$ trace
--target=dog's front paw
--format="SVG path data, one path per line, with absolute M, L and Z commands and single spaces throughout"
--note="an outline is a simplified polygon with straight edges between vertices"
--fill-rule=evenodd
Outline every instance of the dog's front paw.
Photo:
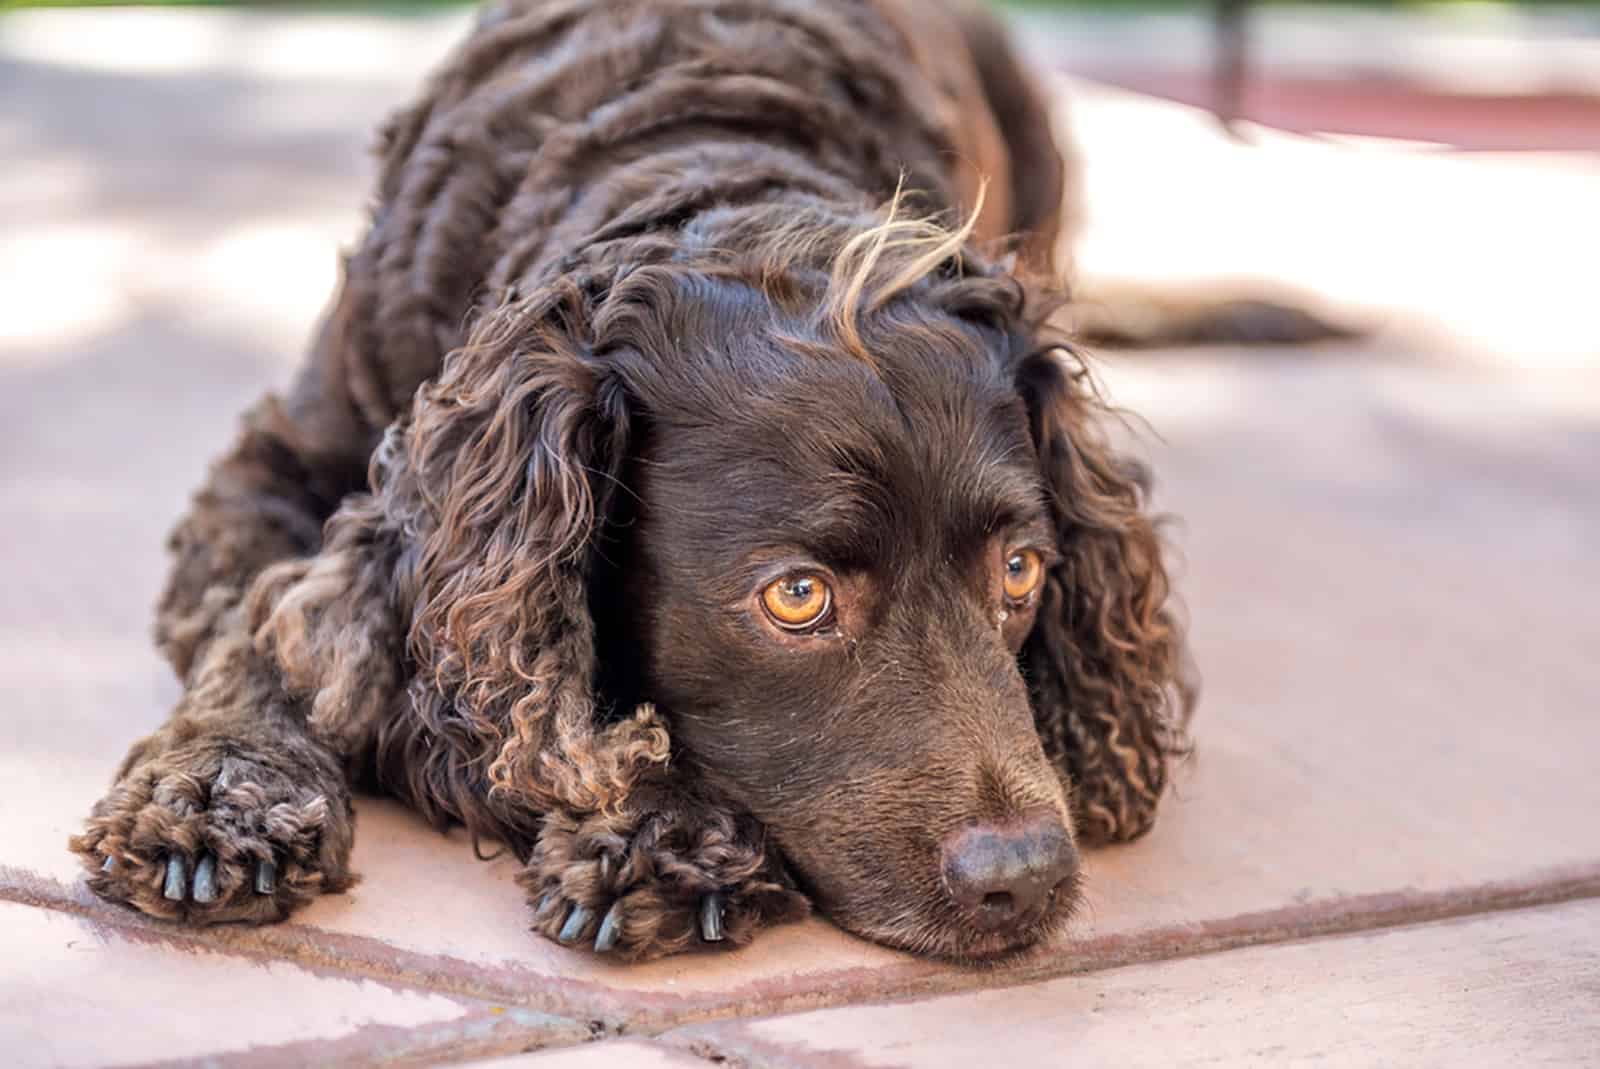
M 767 849 L 761 829 L 753 821 L 670 803 L 644 810 L 641 816 L 593 814 L 578 818 L 562 812 L 546 816 L 538 846 L 528 867 L 519 877 L 535 907 L 534 930 L 565 945 L 591 948 L 596 952 L 634 960 L 659 957 L 699 947 L 746 945 L 762 925 L 797 920 L 810 912 L 809 901 L 794 888 L 775 853 Z
M 69 844 L 84 862 L 89 887 L 102 898 L 127 904 L 156 917 L 198 924 L 278 921 L 319 893 L 343 889 L 353 881 L 347 869 L 353 830 L 353 811 L 339 770 L 323 755 L 250 753 L 236 741 L 197 739 L 140 759 L 94 807 L 84 832 Z

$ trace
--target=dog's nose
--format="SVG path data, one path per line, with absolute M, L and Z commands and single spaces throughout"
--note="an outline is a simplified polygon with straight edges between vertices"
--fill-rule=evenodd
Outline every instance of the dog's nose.
M 1028 923 L 1043 911 L 1053 893 L 1075 877 L 1079 860 L 1074 844 L 1058 816 L 1049 811 L 1033 811 L 1012 822 L 968 824 L 947 836 L 942 845 L 943 875 L 953 898 L 984 930 L 998 930 Z

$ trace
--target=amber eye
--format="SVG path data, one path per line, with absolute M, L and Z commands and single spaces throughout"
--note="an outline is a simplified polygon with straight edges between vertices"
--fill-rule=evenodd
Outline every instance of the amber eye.
M 826 581 L 813 573 L 797 573 L 782 577 L 765 588 L 762 595 L 763 606 L 774 622 L 785 630 L 800 631 L 815 626 L 827 616 L 832 604 L 832 592 Z
M 1044 572 L 1042 559 L 1038 553 L 1032 550 L 1021 550 L 1012 554 L 1005 562 L 1002 583 L 1005 595 L 1011 602 L 1023 602 L 1039 587 Z

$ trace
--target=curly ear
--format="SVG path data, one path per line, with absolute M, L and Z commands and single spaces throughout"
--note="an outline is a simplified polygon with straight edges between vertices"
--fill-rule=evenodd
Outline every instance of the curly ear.
M 622 386 L 587 348 L 596 287 L 566 278 L 540 294 L 486 314 L 464 347 L 450 356 L 439 379 L 419 391 L 409 425 L 395 432 L 378 459 L 374 476 L 391 523 L 408 533 L 409 546 L 397 569 L 398 586 L 409 611 L 407 650 L 416 667 L 410 688 L 411 715 L 399 717 L 380 743 L 380 766 L 430 815 L 506 841 L 525 857 L 537 836 L 538 814 L 558 807 L 582 813 L 610 810 L 621 804 L 640 772 L 667 760 L 667 731 L 649 710 L 605 727 L 594 702 L 595 653 L 587 590 L 596 531 L 625 460 L 629 418 Z
M 1080 838 L 1089 843 L 1130 840 L 1149 830 L 1166 783 L 1169 759 L 1185 750 L 1184 730 L 1194 700 L 1182 630 L 1168 602 L 1169 586 L 1159 534 L 1145 510 L 1149 476 L 1142 466 L 1112 452 L 1099 421 L 1106 412 L 1080 359 L 1062 346 L 1029 355 L 1019 366 L 1019 389 L 1028 404 L 1033 437 L 1050 499 L 1061 560 L 1048 574 L 1035 627 L 1019 658 L 1030 687 L 1038 728 L 1048 756 L 1068 774 Z

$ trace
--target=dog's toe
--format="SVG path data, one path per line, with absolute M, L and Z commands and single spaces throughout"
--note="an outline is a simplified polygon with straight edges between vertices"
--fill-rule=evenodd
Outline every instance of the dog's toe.
M 180 902 L 186 900 L 188 879 L 187 862 L 183 856 L 175 854 L 167 859 L 163 892 L 163 896 L 167 901 Z
M 536 852 L 518 880 L 529 892 L 535 932 L 558 943 L 625 960 L 643 960 L 697 949 L 722 950 L 747 945 L 762 926 L 798 919 L 809 911 L 809 901 L 788 881 L 775 858 L 752 871 L 750 854 L 728 849 L 727 840 L 686 819 L 697 814 L 659 806 L 638 826 L 619 828 L 614 818 L 598 816 L 579 821 L 558 813 L 547 818 Z
M 593 916 L 593 912 L 586 907 L 574 904 L 558 934 L 558 941 L 564 945 L 571 945 L 579 941 Z
M 614 949 L 618 942 L 622 931 L 622 904 L 620 901 L 612 904 L 602 921 L 594 942 L 595 953 L 604 954 Z
M 133 770 L 96 805 L 85 831 L 70 844 L 83 860 L 88 887 L 107 900 L 128 904 L 154 917 L 203 924 L 240 921 L 260 923 L 278 920 L 319 892 L 341 889 L 352 881 L 347 869 L 351 818 L 345 798 L 329 796 L 343 787 L 334 777 L 299 779 L 269 763 L 224 747 L 189 746 L 186 750 Z
M 215 902 L 219 896 L 216 868 L 216 856 L 208 852 L 202 856 L 194 871 L 192 889 L 193 900 L 200 904 L 209 904 Z
M 209 905 L 216 902 L 222 897 L 219 887 L 216 855 L 208 851 L 203 853 L 191 871 L 187 857 L 179 852 L 168 856 L 165 863 L 162 896 L 167 901 L 178 903 L 191 900 L 198 905 Z M 108 858 L 101 870 L 107 873 L 115 871 L 114 858 Z
M 275 893 L 277 876 L 277 868 L 274 862 L 270 860 L 263 860 L 258 863 L 254 879 L 254 892 L 259 895 L 271 895 Z
M 705 895 L 701 902 L 699 914 L 699 925 L 702 938 L 709 943 L 721 942 L 725 937 L 723 924 L 725 904 L 722 894 L 716 892 Z

